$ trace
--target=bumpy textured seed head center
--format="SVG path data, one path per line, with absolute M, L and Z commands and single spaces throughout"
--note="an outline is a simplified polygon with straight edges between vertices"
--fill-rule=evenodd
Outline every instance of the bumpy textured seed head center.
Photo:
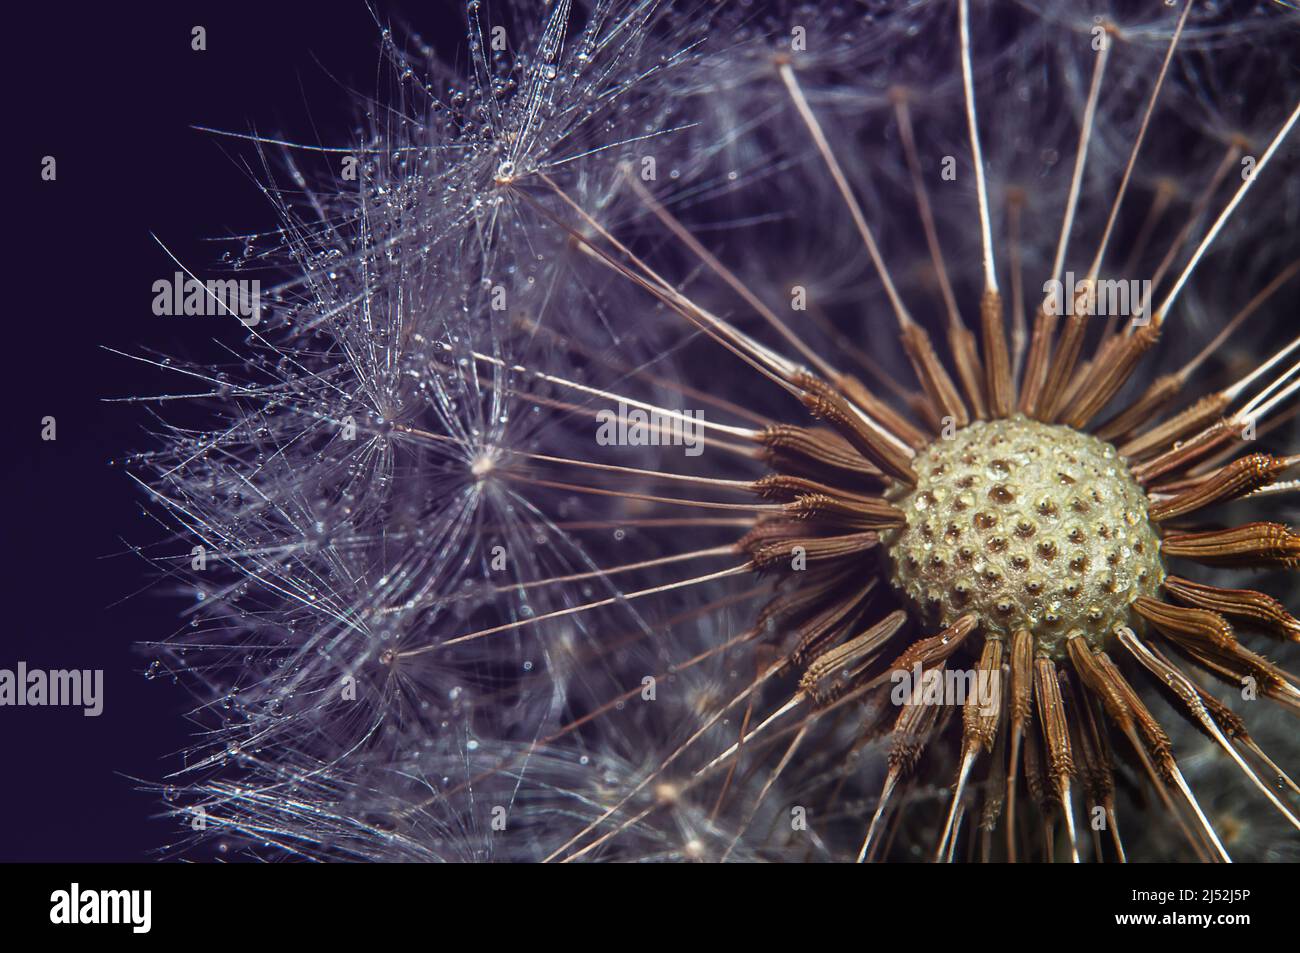
M 984 633 L 1008 636 L 1021 627 L 1033 632 L 1038 652 L 1063 657 L 1067 636 L 1079 629 L 1094 647 L 1100 647 L 1117 624 L 1134 625 L 1130 605 L 1139 595 L 1155 596 L 1164 578 L 1157 535 L 1149 520 L 1145 496 L 1113 446 L 1069 427 L 1046 424 L 1018 416 L 1003 420 L 977 422 L 927 446 L 913 460 L 918 486 L 894 498 L 907 516 L 906 526 L 887 535 L 893 583 L 915 603 L 928 623 L 944 627 L 966 613 L 976 613 Z

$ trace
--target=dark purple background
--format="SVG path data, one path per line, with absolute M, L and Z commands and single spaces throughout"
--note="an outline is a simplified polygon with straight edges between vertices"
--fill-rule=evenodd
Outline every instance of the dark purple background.
M 102 402 L 103 398 L 166 392 L 179 381 L 102 349 L 153 350 L 195 360 L 216 352 L 213 340 L 238 341 L 238 331 L 205 319 L 171 319 L 151 314 L 152 282 L 174 270 L 150 232 L 199 269 L 214 263 L 223 247 L 204 240 L 274 227 L 273 211 L 242 169 L 249 147 L 190 129 L 191 124 L 334 144 L 346 143 L 353 113 L 341 84 L 374 93 L 380 32 L 365 3 L 224 2 L 111 4 L 74 10 L 55 4 L 18 5 L 7 28 L 6 206 L 4 277 L 15 296 L 6 302 L 3 381 L 4 631 L 0 638 L 0 667 L 103 668 L 105 709 L 97 719 L 70 708 L 0 708 L 0 860 L 141 860 L 171 839 L 172 821 L 157 819 L 158 797 L 138 791 L 131 777 L 156 782 L 181 764 L 175 753 L 186 744 L 188 692 L 167 680 L 142 677 L 152 655 L 136 644 L 172 633 L 182 601 L 129 546 L 156 543 L 163 532 L 142 510 L 143 495 L 108 460 L 148 445 L 144 406 Z M 462 31 L 453 4 L 412 4 L 404 22 L 440 48 L 458 42 Z M 207 27 L 208 51 L 190 51 L 190 28 Z M 39 180 L 43 155 L 57 157 L 57 182 Z M 40 419 L 57 417 L 58 441 L 40 441 Z

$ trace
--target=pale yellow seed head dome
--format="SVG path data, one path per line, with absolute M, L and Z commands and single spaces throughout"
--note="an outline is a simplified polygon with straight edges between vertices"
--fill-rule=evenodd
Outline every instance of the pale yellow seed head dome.
M 974 611 L 985 634 L 1007 636 L 1020 627 L 1032 631 L 1037 650 L 1061 658 L 1067 633 L 1080 629 L 1098 647 L 1117 624 L 1132 624 L 1129 607 L 1138 596 L 1155 596 L 1164 577 L 1157 534 L 1148 519 L 1145 495 L 1112 445 L 1064 426 L 1047 424 L 1020 417 L 974 423 L 930 444 L 913 461 L 918 486 L 894 498 L 907 515 L 907 525 L 886 535 L 895 586 L 905 592 L 931 625 L 946 625 Z

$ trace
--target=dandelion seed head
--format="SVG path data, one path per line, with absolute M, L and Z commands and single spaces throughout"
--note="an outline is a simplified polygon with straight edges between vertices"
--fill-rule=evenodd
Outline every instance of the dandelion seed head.
M 907 515 L 907 525 L 887 535 L 894 585 L 906 592 L 930 623 L 948 627 L 965 613 L 976 612 L 984 632 L 1009 638 L 1018 628 L 1035 632 L 1038 651 L 1063 659 L 1067 633 L 1082 632 L 1098 648 L 1116 625 L 1132 624 L 1129 606 L 1136 597 L 1156 595 L 1164 578 L 1159 538 L 1148 518 L 1146 498 L 1112 445 L 1068 428 L 1018 417 L 974 423 L 932 443 L 915 457 L 918 484 L 896 500 Z
M 789 16 L 687 14 L 651 0 L 520 10 L 508 52 L 485 52 L 500 6 L 469 8 L 468 74 L 417 62 L 384 38 L 401 82 L 391 119 L 362 133 L 362 183 L 346 191 L 285 156 L 282 322 L 254 336 L 236 379 L 221 378 L 215 421 L 197 435 L 170 432 L 142 478 L 187 541 L 219 549 L 216 570 L 185 574 L 202 598 L 196 625 L 162 650 L 167 663 L 197 686 L 200 712 L 219 723 L 191 754 L 177 815 L 203 804 L 221 842 L 258 855 L 410 860 L 854 859 L 876 813 L 893 827 L 881 852 L 904 858 L 930 857 L 966 753 L 1008 750 L 1011 732 L 960 711 L 899 705 L 886 694 L 892 666 L 1017 668 L 1018 684 L 1062 718 L 1032 720 L 1022 754 L 1020 822 L 994 856 L 1101 788 L 1044 792 L 1072 775 L 1054 728 L 1091 743 L 1093 685 L 1072 666 L 1104 647 L 1134 676 L 1136 655 L 1112 633 L 1118 623 L 1144 635 L 1167 573 L 1160 540 L 1185 528 L 1151 511 L 1208 487 L 1223 461 L 1171 463 L 1166 473 L 1138 473 L 1195 427 L 1145 449 L 1132 448 L 1176 407 L 1173 393 L 1130 419 L 1066 423 L 1122 342 L 1101 319 L 1086 324 L 1076 352 L 1056 345 L 1063 327 L 1049 326 L 1040 385 L 1054 356 L 1061 370 L 1030 416 L 991 411 L 990 337 L 963 349 L 986 277 L 954 3 L 789 7 Z M 1123 177 L 1180 10 L 1069 3 L 972 5 L 974 85 L 1013 390 L 1033 376 L 1025 366 L 1043 279 L 1087 273 Z M 1267 37 L 1267 18 L 1234 19 L 1202 3 L 1190 18 L 1099 275 L 1153 276 L 1170 248 L 1163 288 L 1241 181 L 1237 161 L 1273 136 L 1292 99 L 1259 105 L 1218 88 L 1222 58 Z M 1178 357 L 1275 275 L 1294 185 L 1254 190 L 1184 291 L 1160 347 Z M 705 449 L 592 440 L 596 411 L 705 407 Z M 1251 335 L 1232 335 L 1177 398 L 1260 364 Z M 968 812 L 962 850 L 998 825 L 999 767 Z M 1250 670 L 1267 681 L 1262 656 L 1207 657 L 1202 643 L 1179 644 L 1212 672 Z M 1291 544 L 1278 531 L 1201 547 L 1230 558 Z M 1267 825 L 1215 803 L 1227 838 L 1256 843 Z M 1164 606 L 1175 637 L 1211 632 L 1226 653 L 1225 629 Z M 1081 136 L 1099 53 L 1094 25 L 1112 45 L 1087 136 Z M 1153 361 L 1110 396 L 1128 408 L 1157 378 Z M 895 333 L 894 293 L 935 355 Z M 882 266 L 866 254 L 848 204 L 875 233 Z M 1187 849 L 1175 836 L 1133 842 L 1161 857 Z M 1030 630 L 1037 652 L 1009 659 L 998 650 Z M 974 421 L 947 434 L 941 417 L 951 406 Z

